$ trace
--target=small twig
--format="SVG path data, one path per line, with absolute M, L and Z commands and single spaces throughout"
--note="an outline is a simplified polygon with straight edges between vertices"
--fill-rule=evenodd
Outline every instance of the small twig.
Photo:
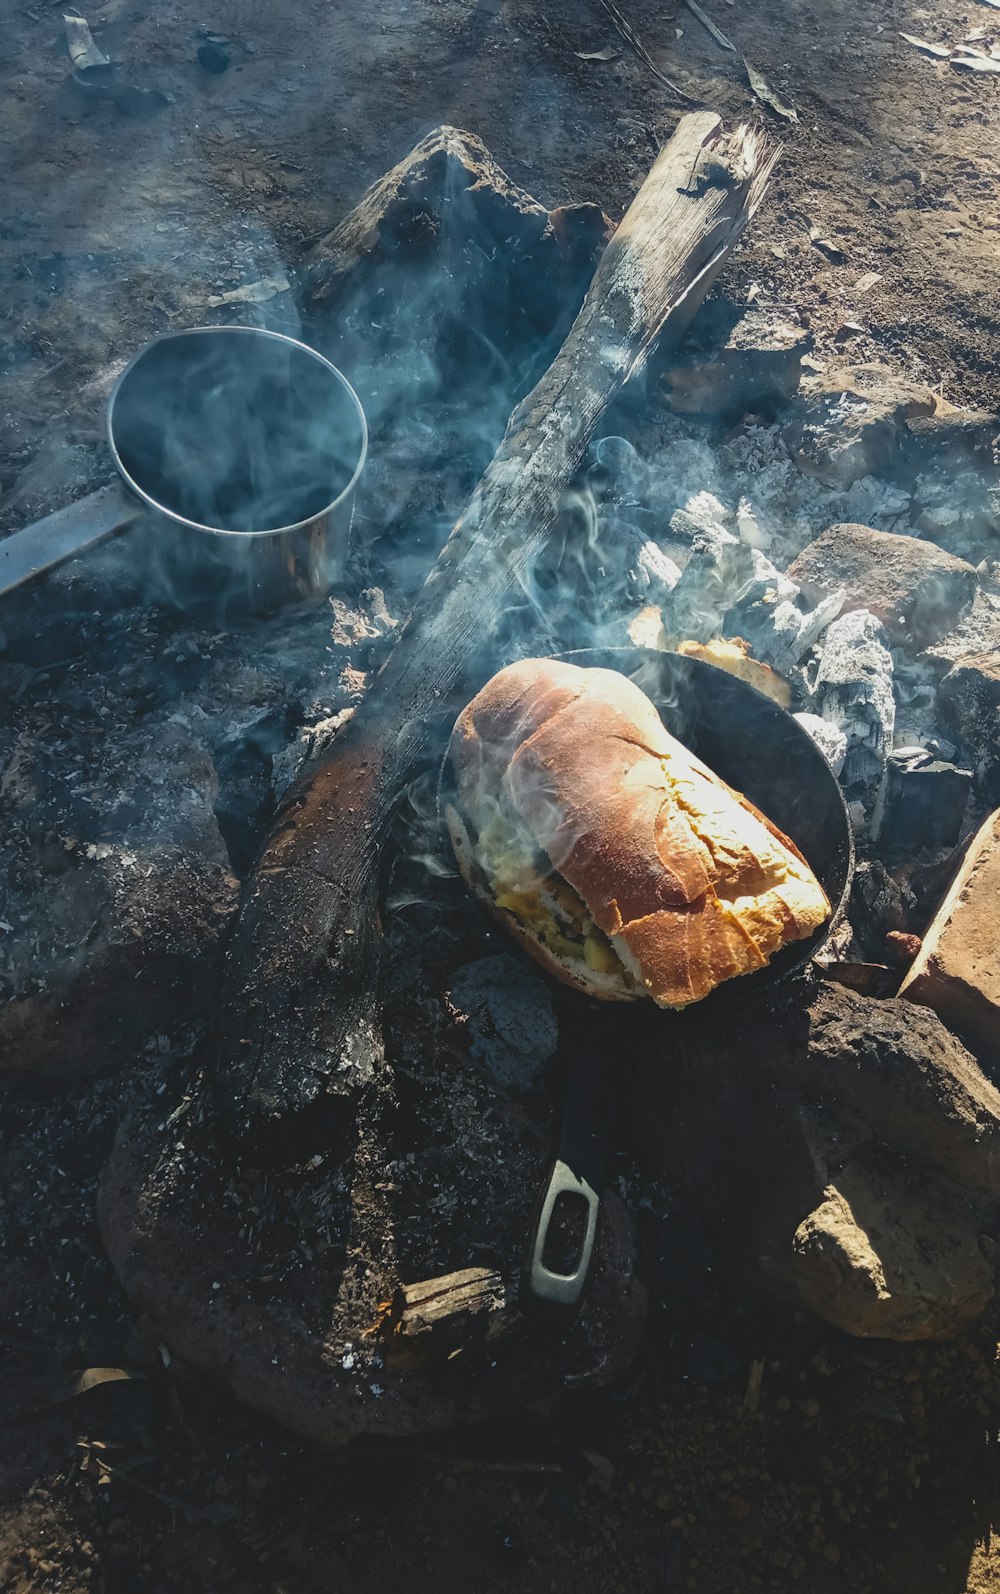
M 645 46 L 613 0 L 598 0 L 610 17 L 620 35 L 632 48 L 657 79 L 670 89 L 682 102 L 699 107 L 703 102 L 688 95 L 658 69 Z

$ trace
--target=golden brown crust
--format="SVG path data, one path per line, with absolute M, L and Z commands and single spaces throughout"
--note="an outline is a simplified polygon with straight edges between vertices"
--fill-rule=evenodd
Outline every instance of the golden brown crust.
M 701 998 L 722 981 L 763 966 L 783 945 L 812 933 L 830 913 L 824 892 L 792 843 L 751 804 L 729 788 L 666 731 L 655 708 L 638 687 L 616 672 L 530 659 L 501 671 L 465 710 L 456 727 L 453 749 L 459 801 L 474 816 L 485 795 L 501 791 L 560 875 L 573 887 L 628 969 L 660 1004 L 678 1008 Z

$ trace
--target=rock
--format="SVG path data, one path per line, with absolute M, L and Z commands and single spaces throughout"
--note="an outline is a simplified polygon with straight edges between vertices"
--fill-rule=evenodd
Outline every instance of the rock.
M 984 1059 L 995 1061 L 1000 1055 L 1000 810 L 991 815 L 973 838 L 953 884 L 923 940 L 921 951 L 902 985 L 900 995 L 931 1008 L 982 1052 Z
M 720 295 L 708 301 L 698 317 L 685 358 L 665 371 L 662 378 L 669 406 L 681 414 L 706 414 L 734 419 L 747 413 L 770 414 L 797 392 L 802 374 L 802 358 L 813 346 L 812 334 L 800 325 L 794 311 L 762 310 L 737 306 Z
M 881 625 L 869 612 L 859 608 L 835 620 L 827 629 L 812 694 L 822 716 L 844 732 L 847 750 L 842 775 L 844 785 L 874 800 L 874 789 L 882 776 L 886 758 L 892 747 L 895 712 L 892 684 L 892 660 Z
M 821 749 L 835 775 L 839 775 L 843 768 L 847 750 L 847 741 L 845 732 L 830 721 L 811 713 L 799 713 L 794 716 Z
M 926 748 L 896 748 L 889 756 L 872 819 L 872 836 L 887 854 L 911 854 L 922 849 L 954 846 L 958 841 L 973 779 L 972 771 L 937 758 Z
M 989 1292 L 978 1249 L 986 1214 L 1000 1192 L 1000 1096 L 959 1041 L 935 1018 L 897 999 L 874 1001 L 835 984 L 798 983 L 752 1003 L 681 1015 L 671 1021 L 669 1067 L 658 1048 L 642 1053 L 627 1126 L 641 1164 L 668 1181 L 679 1217 L 693 1216 L 743 1283 L 759 1293 L 809 1307 L 851 1332 L 903 1339 L 946 1337 L 981 1309 Z M 836 1256 L 836 1269 L 859 1268 L 851 1301 L 838 1304 L 816 1248 L 832 1234 L 852 1263 Z M 923 1238 L 927 1237 L 927 1263 L 921 1267 Z M 760 1038 L 748 1057 L 748 1035 Z
M 473 331 L 488 334 L 507 350 L 529 332 L 549 331 L 567 309 L 573 314 L 598 256 L 606 222 L 597 207 L 564 207 L 554 224 L 547 210 L 508 177 L 479 138 L 448 125 L 434 130 L 367 191 L 355 207 L 311 249 L 304 262 L 305 287 L 311 300 L 362 332 L 364 319 L 383 321 L 374 300 L 393 306 L 393 319 L 402 321 L 404 334 L 415 304 L 425 325 L 427 296 L 432 294 L 449 311 L 433 358 L 440 361 L 465 320 Z
M 496 1083 L 507 1088 L 529 1089 L 538 1084 L 542 1067 L 554 1055 L 559 1035 L 547 984 L 510 955 L 502 954 L 478 960 L 457 970 L 452 983 L 452 1000 L 468 1016 L 472 1056 L 483 1061 Z
M 881 369 L 849 367 L 829 371 L 808 383 L 794 416 L 786 427 L 786 440 L 799 468 L 838 488 L 846 488 L 867 475 L 888 475 L 899 460 L 911 422 L 935 414 L 937 397 L 928 389 Z
M 965 656 L 951 668 L 940 684 L 938 702 L 944 724 L 954 728 L 973 751 L 977 760 L 977 778 L 988 800 L 1000 801 L 1000 651 Z
M 994 1267 L 970 1237 L 976 1234 L 980 1214 L 974 1202 L 938 1183 L 929 1192 L 924 1181 L 894 1166 L 887 1172 L 884 1159 L 862 1156 L 851 1159 L 824 1190 L 822 1202 L 799 1224 L 792 1239 L 788 1275 L 797 1299 L 817 1315 L 853 1336 L 916 1340 L 952 1338 L 984 1310 L 994 1294 Z
M 341 1444 L 361 1433 L 401 1436 L 493 1418 L 587 1382 L 603 1383 L 623 1373 L 636 1352 L 644 1324 L 645 1293 L 634 1277 L 634 1253 L 627 1213 L 615 1191 L 605 1192 L 590 1285 L 579 1316 L 548 1335 L 512 1312 L 487 1344 L 475 1326 L 466 1341 L 424 1364 L 402 1366 L 388 1352 L 392 1325 L 387 1307 L 403 1286 L 470 1266 L 470 1256 L 487 1255 L 510 1301 L 516 1300 L 531 1207 L 547 1158 L 547 1135 L 520 1112 L 460 1069 L 451 1055 L 429 1088 L 457 1072 L 463 1139 L 453 1144 L 447 1113 L 439 1126 L 440 1143 L 406 1155 L 390 1076 L 377 1079 L 357 1125 L 357 1143 L 347 1164 L 319 1153 L 305 1163 L 262 1171 L 235 1165 L 216 1136 L 200 1082 L 179 1086 L 133 1110 L 121 1128 L 100 1186 L 98 1213 L 101 1234 L 116 1274 L 138 1313 L 144 1314 L 173 1355 L 209 1375 L 239 1399 L 304 1437 L 326 1444 Z M 447 1170 L 444 1187 L 433 1174 L 437 1165 Z
M 812 604 L 844 588 L 844 611 L 864 609 L 876 616 L 896 642 L 910 642 L 920 648 L 946 635 L 972 603 L 979 580 L 974 568 L 930 543 L 860 525 L 842 524 L 830 526 L 795 558 L 787 573 Z

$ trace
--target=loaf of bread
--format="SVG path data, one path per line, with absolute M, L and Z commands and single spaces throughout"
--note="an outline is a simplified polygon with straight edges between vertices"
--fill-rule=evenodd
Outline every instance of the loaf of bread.
M 654 705 L 636 685 L 615 671 L 582 668 L 552 660 L 525 660 L 498 673 L 463 711 L 452 734 L 451 753 L 454 795 L 445 812 L 461 875 L 528 951 L 558 977 L 596 996 L 617 1001 L 648 997 L 666 1008 L 681 1008 L 699 1000 L 725 981 L 764 966 L 783 946 L 812 934 L 831 912 L 820 884 L 793 843 L 746 799 L 728 787 L 666 730 Z

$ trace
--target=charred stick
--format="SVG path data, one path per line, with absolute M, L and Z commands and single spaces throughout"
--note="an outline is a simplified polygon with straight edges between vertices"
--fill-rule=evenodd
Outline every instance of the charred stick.
M 656 342 L 681 335 L 762 198 L 778 151 L 746 126 L 727 135 L 715 114 L 684 116 L 607 246 L 578 317 L 551 367 L 511 416 L 504 439 L 434 566 L 389 658 L 324 762 L 295 785 L 283 805 L 245 888 L 225 975 L 216 1075 L 219 1107 L 233 1132 L 275 1155 L 292 1131 L 297 1149 L 354 1123 L 353 1101 L 380 1066 L 378 870 L 395 803 L 417 766 L 443 710 L 454 711 L 500 662 L 489 658 L 489 640 L 559 518 L 563 497 L 607 404 L 643 363 Z

